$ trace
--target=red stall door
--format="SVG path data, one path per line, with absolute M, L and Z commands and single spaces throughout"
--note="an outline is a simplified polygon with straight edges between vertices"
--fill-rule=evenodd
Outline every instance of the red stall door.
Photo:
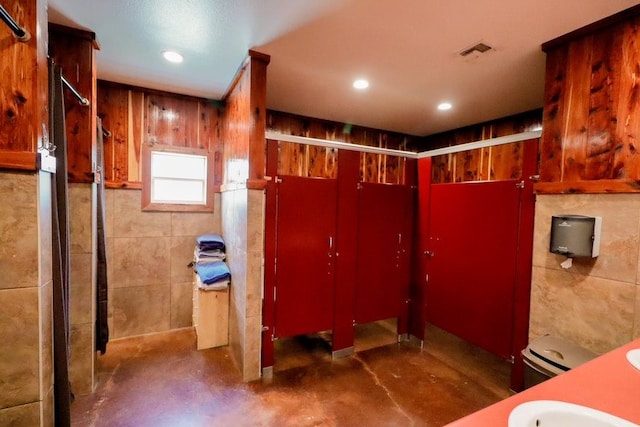
M 516 276 L 517 236 L 521 189 L 517 185 L 517 180 L 481 183 L 436 184 L 431 186 L 430 225 L 427 266 L 428 275 L 426 304 L 428 321 L 498 355 L 507 358 L 512 354 L 511 345 L 513 326 L 514 293 Z
M 333 319 L 334 275 L 335 264 L 334 255 L 336 228 L 336 197 L 337 187 L 336 180 L 285 176 L 278 185 L 277 192 L 276 270 L 275 293 L 275 337 L 287 337 L 332 329 Z
M 390 318 L 406 316 L 408 308 L 406 302 L 408 298 L 409 268 L 407 261 L 410 238 L 408 231 L 411 224 L 411 188 L 403 186 L 368 183 L 361 183 L 359 191 L 358 216 L 358 238 L 356 304 L 355 318 L 357 323 L 365 323 Z

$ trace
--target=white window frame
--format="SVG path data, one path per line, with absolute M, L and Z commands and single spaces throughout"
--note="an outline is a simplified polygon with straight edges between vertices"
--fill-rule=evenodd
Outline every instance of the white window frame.
M 213 156 L 208 150 L 157 144 L 151 146 L 145 145 L 143 152 L 143 179 L 142 210 L 147 211 L 178 211 L 213 212 Z M 202 178 L 154 175 L 152 163 L 154 153 L 173 154 L 180 156 L 195 156 L 204 157 L 206 162 L 206 176 Z M 154 191 L 154 187 L 161 178 L 175 182 L 186 181 L 194 181 L 203 182 L 204 200 L 200 201 L 189 201 L 185 200 L 181 201 L 169 200 L 153 200 Z

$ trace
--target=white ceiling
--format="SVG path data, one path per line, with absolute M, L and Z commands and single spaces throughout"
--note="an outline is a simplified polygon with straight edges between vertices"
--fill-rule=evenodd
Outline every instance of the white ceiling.
M 52 22 L 90 30 L 96 33 L 101 49 L 97 53 L 98 78 L 123 83 L 214 99 L 221 99 L 250 48 L 272 56 L 267 72 L 267 108 L 327 119 L 422 136 L 542 107 L 545 56 L 539 48 L 542 43 L 637 4 L 634 0 L 262 0 L 49 0 L 49 17 Z M 461 58 L 457 52 L 482 41 L 495 49 L 476 58 Z M 178 66 L 162 60 L 161 52 L 168 49 L 179 50 L 186 60 Z M 365 77 L 372 82 L 368 90 L 359 92 L 350 87 L 356 77 Z M 436 110 L 436 105 L 445 99 L 455 106 L 445 114 Z

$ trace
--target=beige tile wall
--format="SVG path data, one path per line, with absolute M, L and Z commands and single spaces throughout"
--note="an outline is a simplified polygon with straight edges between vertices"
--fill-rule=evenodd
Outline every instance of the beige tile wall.
M 214 195 L 214 213 L 141 212 L 141 190 L 108 189 L 106 193 L 106 226 L 108 261 L 110 337 L 114 339 L 191 326 L 192 306 L 192 270 L 187 266 L 192 259 L 197 235 L 208 233 L 221 233 L 220 194 Z
M 96 189 L 94 184 L 88 184 L 70 183 L 68 189 L 68 202 L 70 230 L 70 349 L 69 374 L 73 393 L 77 395 L 83 395 L 92 393 L 95 385 L 95 329 L 94 320 L 96 291 L 95 289 L 96 225 L 95 221 Z
M 585 195 L 538 195 L 536 201 L 530 325 L 530 340 L 545 334 L 552 334 L 572 341 L 597 353 L 604 353 L 640 336 L 640 281 L 639 275 L 640 253 L 640 194 L 589 194 Z M 551 216 L 556 214 L 578 214 L 602 217 L 602 239 L 599 258 L 591 259 L 574 259 L 572 268 L 564 269 L 559 264 L 567 258 L 549 252 L 549 240 Z
M 0 172 L 0 263 L 0 343 L 0 400 L 0 425 L 51 425 L 53 420 L 51 408 L 53 381 L 52 358 L 52 292 L 50 183 L 51 176 L 45 172 L 31 173 Z
M 227 245 L 228 256 L 227 260 L 232 276 L 230 303 L 229 340 L 233 356 L 242 373 L 244 382 L 260 378 L 260 354 L 262 315 L 262 293 L 263 280 L 262 267 L 264 228 L 264 192 L 260 190 L 251 190 L 242 189 L 222 192 L 222 226 Z

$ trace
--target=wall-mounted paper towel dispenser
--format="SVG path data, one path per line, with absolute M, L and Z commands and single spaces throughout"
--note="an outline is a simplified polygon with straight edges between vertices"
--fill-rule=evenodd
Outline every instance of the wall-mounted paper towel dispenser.
M 602 218 L 579 215 L 552 215 L 550 246 L 550 252 L 564 255 L 571 258 L 576 257 L 597 257 L 599 253 L 600 239 Z

